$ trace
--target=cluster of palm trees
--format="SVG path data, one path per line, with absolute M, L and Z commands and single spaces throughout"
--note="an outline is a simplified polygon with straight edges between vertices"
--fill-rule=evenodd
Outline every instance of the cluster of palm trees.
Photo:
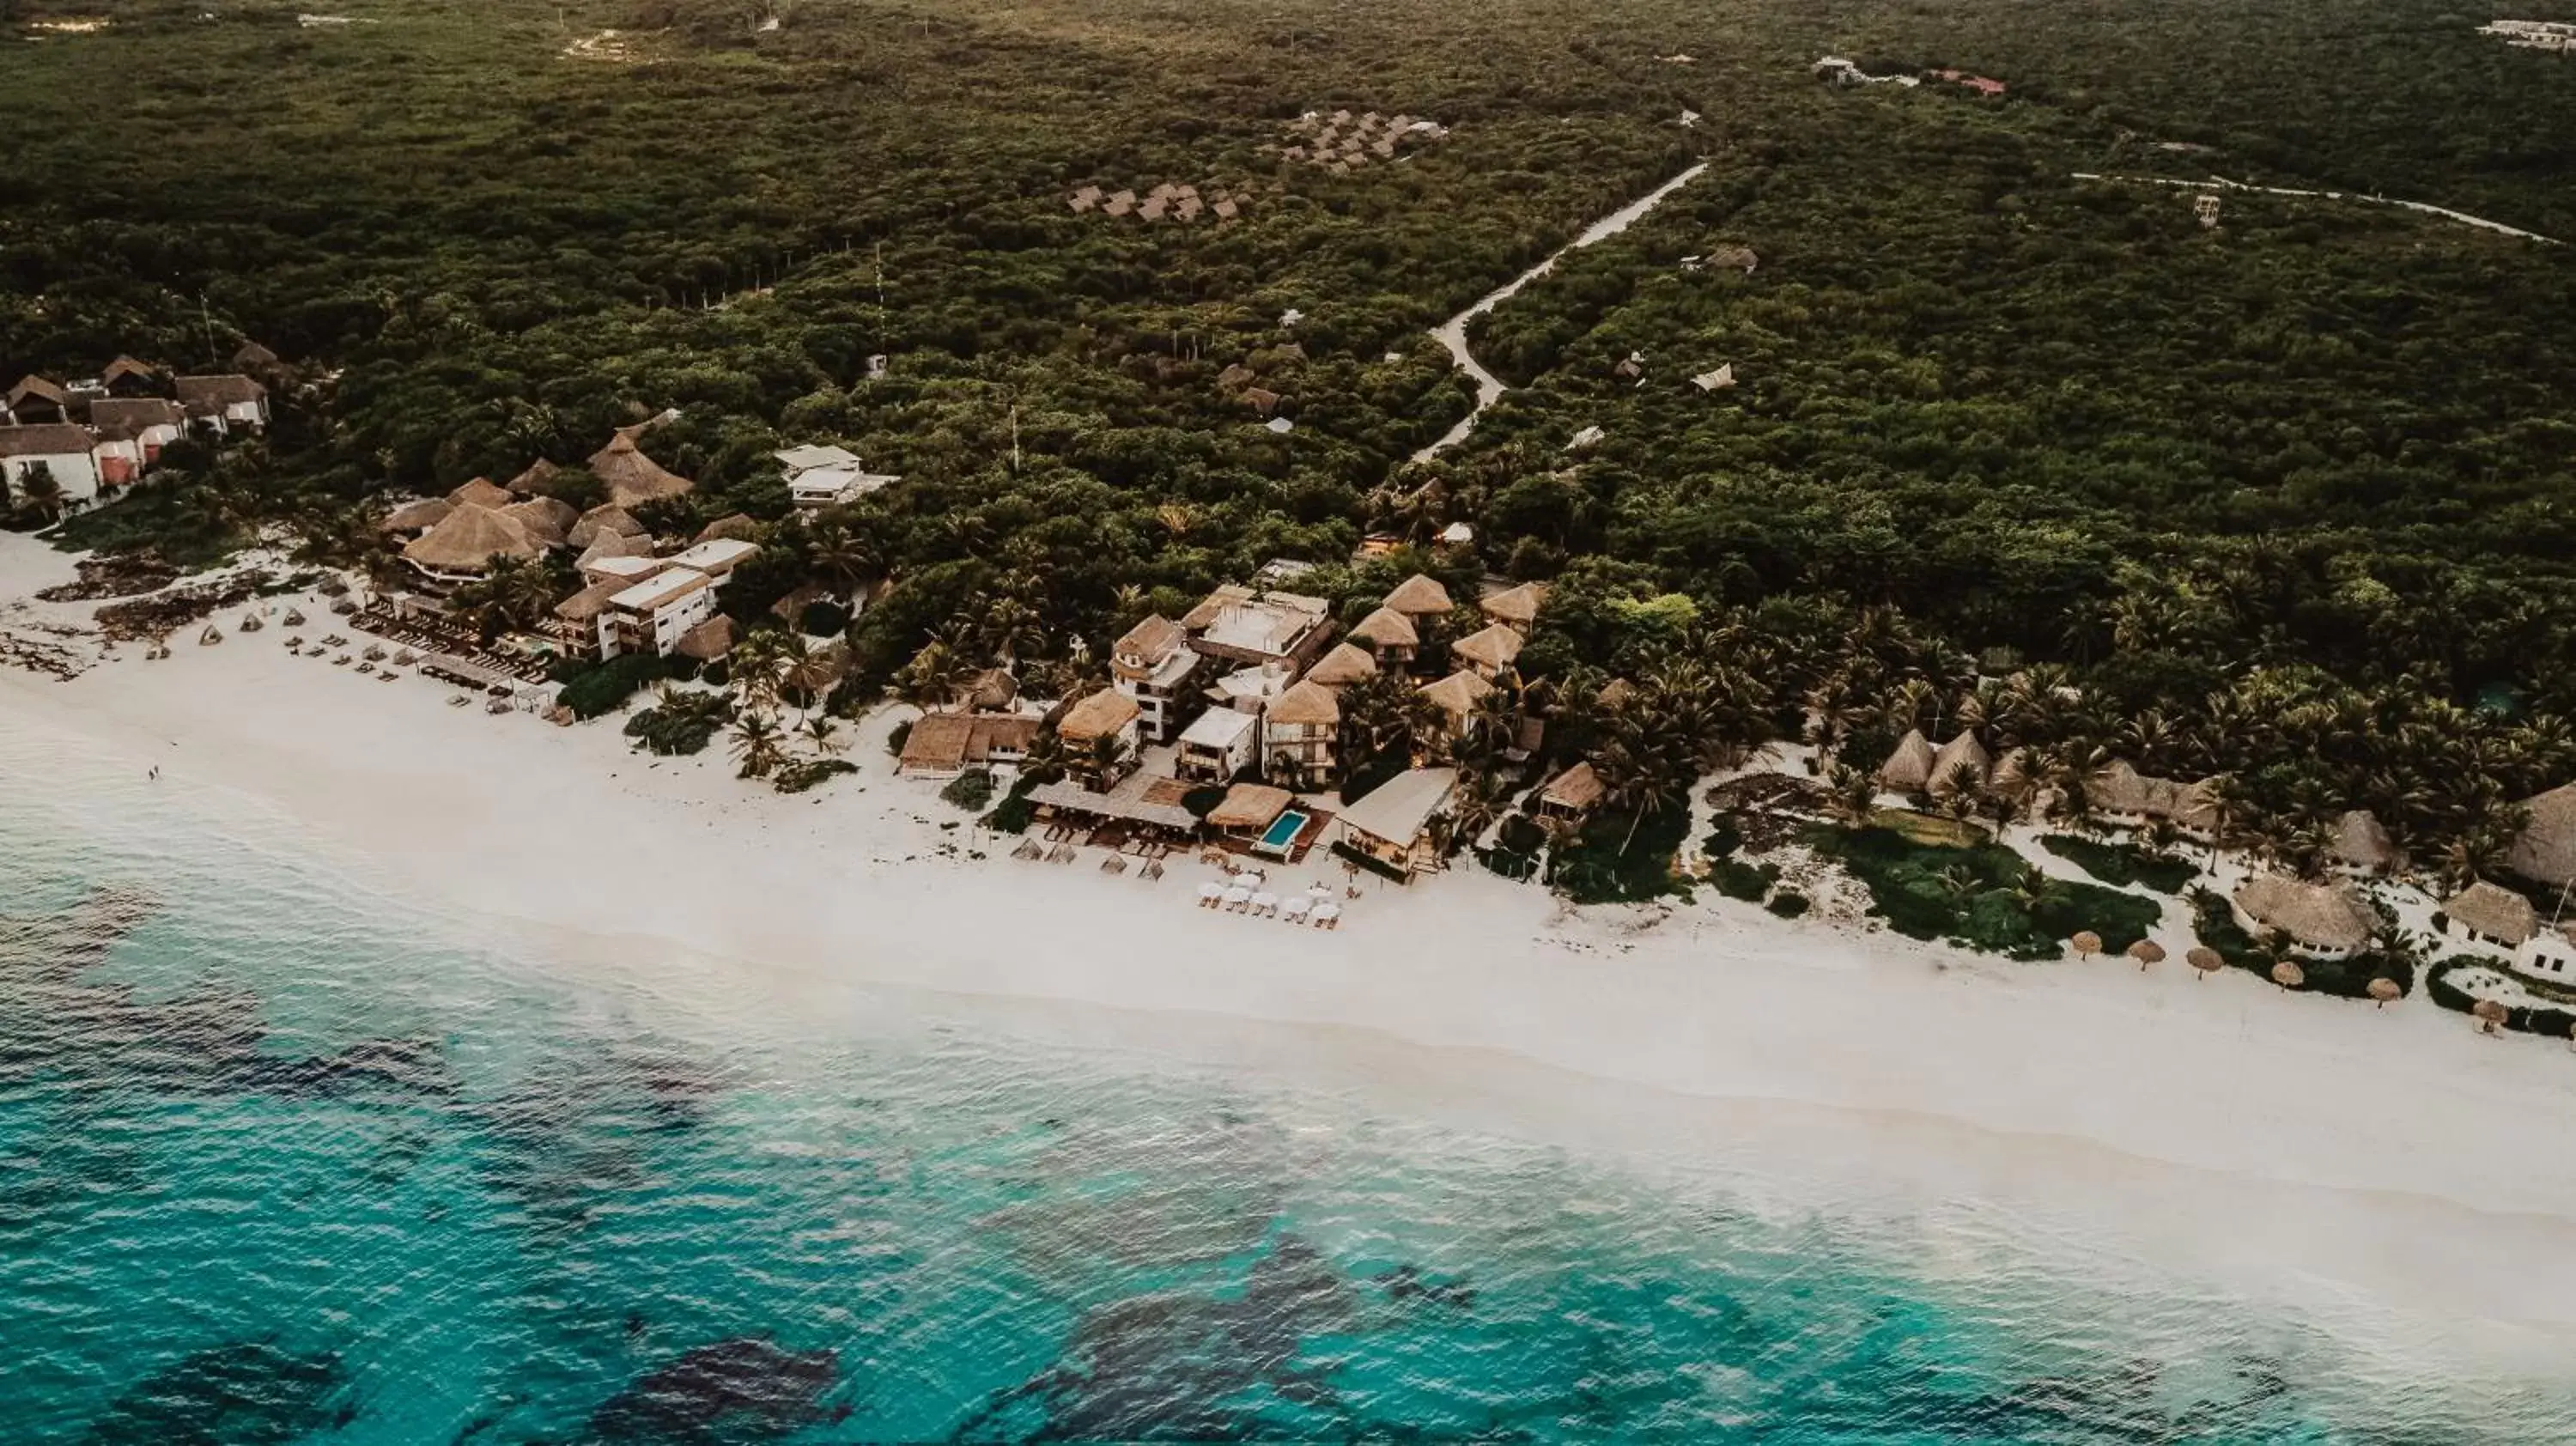
M 823 706 L 845 667 L 843 647 L 838 642 L 819 649 L 795 628 L 764 627 L 741 637 L 727 657 L 728 681 L 737 703 L 729 735 L 730 751 L 743 778 L 767 778 L 797 759 L 789 745 L 801 742 L 809 751 L 806 763 L 819 764 L 837 758 L 848 747 L 842 724 Z M 798 715 L 791 723 L 786 716 L 791 709 Z

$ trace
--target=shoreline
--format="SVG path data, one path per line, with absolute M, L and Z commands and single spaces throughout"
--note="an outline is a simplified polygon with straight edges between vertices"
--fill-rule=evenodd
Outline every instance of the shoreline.
M 1565 910 L 1543 891 L 1463 868 L 1405 889 L 1368 882 L 1337 934 L 1195 908 L 1196 863 L 1159 882 L 1009 859 L 1009 840 L 969 860 L 973 829 L 927 785 L 893 778 L 883 742 L 895 712 L 871 715 L 848 756 L 862 772 L 791 797 L 739 782 L 715 753 L 672 761 L 628 753 L 612 722 L 567 729 L 443 705 L 447 690 L 408 676 L 389 688 L 285 651 L 265 633 L 204 648 L 183 636 L 163 663 L 122 656 L 67 683 L 0 670 L 0 731 L 59 757 L 68 738 L 162 778 L 192 809 L 285 819 L 309 851 L 339 856 L 403 899 L 504 935 L 575 983 L 607 977 L 692 1014 L 748 1012 L 827 1041 L 873 990 L 907 991 L 1135 1055 L 1361 1091 L 1452 1119 L 1698 1172 L 1715 1159 L 1856 1182 L 1929 1201 L 2095 1214 L 2160 1262 L 2304 1299 L 2415 1306 L 2563 1349 L 2576 1342 L 2576 1160 L 2545 1146 L 2576 1125 L 2568 1051 L 2485 1037 L 2419 995 L 2394 1008 L 2288 995 L 2233 972 L 2201 982 L 2176 965 L 2145 975 L 2120 960 L 2021 966 L 1878 933 L 1775 920 L 1751 904 Z M 0 582 L 27 568 L 15 540 L 0 544 Z

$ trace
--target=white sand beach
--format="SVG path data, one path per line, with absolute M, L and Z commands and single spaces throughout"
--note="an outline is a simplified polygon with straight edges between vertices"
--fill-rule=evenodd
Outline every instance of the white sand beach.
M 2018 965 L 1713 900 L 1667 909 L 1562 910 L 1545 892 L 1465 868 L 1405 890 L 1369 881 L 1337 934 L 1194 907 L 1206 868 L 1180 857 L 1163 880 L 1015 860 L 924 784 L 895 778 L 883 741 L 895 713 L 872 715 L 849 755 L 862 771 L 796 797 L 737 781 L 720 756 L 660 761 L 628 752 L 613 720 L 572 728 L 445 705 L 450 689 L 410 676 L 388 686 L 283 650 L 274 631 L 201 648 L 185 630 L 168 661 L 143 662 L 133 646 L 68 683 L 0 667 L 0 730 L 109 751 L 216 808 L 288 815 L 331 851 L 439 907 L 543 940 L 545 957 L 830 1028 L 832 987 L 862 980 L 976 997 L 1079 1036 L 1417 1099 L 1443 1116 L 1688 1166 L 1696 1149 L 1775 1152 L 1785 1174 L 1862 1178 L 1934 1201 L 1973 1198 L 2117 1219 L 2122 1239 L 2164 1264 L 2355 1315 L 2403 1305 L 2417 1351 L 2430 1318 L 2465 1349 L 2563 1363 L 2576 1332 L 2576 1063 L 2563 1042 L 2488 1038 L 2418 995 L 2390 1008 L 2287 994 L 2234 971 L 2200 982 L 2176 961 L 2143 975 L 2125 960 Z M 24 538 L 0 536 L 0 600 L 70 576 L 69 563 Z M 87 610 L 0 603 L 0 631 Z M 1318 860 L 1285 877 L 1342 880 Z

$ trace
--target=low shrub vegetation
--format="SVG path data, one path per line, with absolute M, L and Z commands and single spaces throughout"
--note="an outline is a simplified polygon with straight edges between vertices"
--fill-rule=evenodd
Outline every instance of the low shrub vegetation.
M 2141 885 L 2163 893 L 2179 895 L 2199 874 L 2198 867 L 2185 859 L 2152 851 L 2134 844 L 2102 841 L 2066 834 L 2050 834 L 2039 841 L 2050 852 L 2069 860 L 2099 881 L 2113 885 Z
M 2151 931 L 2160 912 L 2153 902 L 2111 889 L 2046 878 L 2009 849 L 1989 842 L 1963 848 L 1920 844 L 1892 829 L 1874 826 L 1860 829 L 1829 827 L 1812 830 L 1807 839 L 1818 853 L 1839 862 L 1870 890 L 1874 912 L 1900 934 L 1919 939 L 1940 940 L 2025 961 L 2062 958 L 2067 940 L 2081 930 L 2100 934 L 2107 952 L 2118 953 Z

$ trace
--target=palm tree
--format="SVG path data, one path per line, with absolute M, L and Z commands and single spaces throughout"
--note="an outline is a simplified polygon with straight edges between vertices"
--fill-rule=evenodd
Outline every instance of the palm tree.
M 729 666 L 733 681 L 748 708 L 775 707 L 779 700 L 780 670 L 784 634 L 779 629 L 763 628 L 750 632 L 736 643 L 730 655 Z
M 28 465 L 19 475 L 18 484 L 29 502 L 45 515 L 49 522 L 60 520 L 67 493 L 63 485 L 46 462 L 39 460 Z M 0 486 L 0 500 L 5 500 L 5 486 Z
M 809 529 L 804 557 L 809 571 L 834 592 L 844 597 L 854 597 L 863 581 L 879 572 L 882 562 L 875 545 L 840 517 L 829 515 Z
M 747 710 L 734 722 L 731 751 L 738 764 L 739 776 L 746 778 L 766 777 L 783 759 L 782 734 L 775 722 L 764 712 Z
M 1861 770 L 1846 764 L 1837 764 L 1829 774 L 1830 806 L 1834 814 L 1850 827 L 1859 828 L 1868 825 L 1875 813 L 1877 791 L 1876 782 Z
M 827 714 L 818 711 L 807 714 L 799 729 L 821 757 L 837 756 L 847 749 L 847 740 L 842 737 L 838 723 Z

